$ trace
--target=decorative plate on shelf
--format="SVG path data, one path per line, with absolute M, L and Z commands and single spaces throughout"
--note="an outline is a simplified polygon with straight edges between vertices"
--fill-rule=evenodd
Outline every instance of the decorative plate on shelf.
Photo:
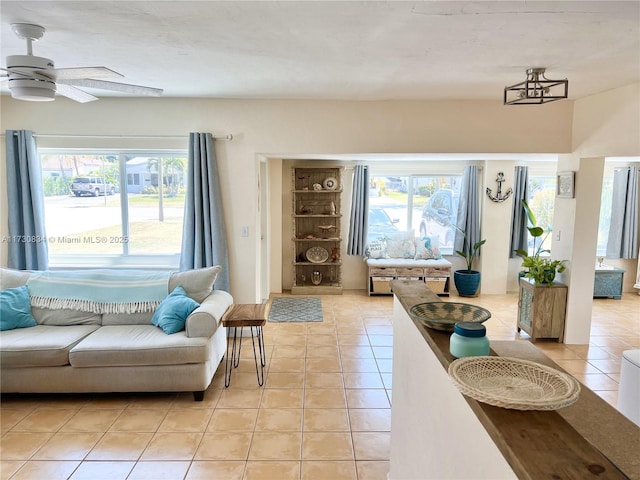
M 323 187 L 328 190 L 334 190 L 337 188 L 338 184 L 337 179 L 333 177 L 327 177 L 323 182 Z
M 318 246 L 309 248 L 306 252 L 306 257 L 309 262 L 314 263 L 322 263 L 326 261 L 329 256 L 329 252 L 324 248 Z
M 554 410 L 571 405 L 579 398 L 580 384 L 575 378 L 556 369 L 534 362 L 517 358 L 488 356 L 462 357 L 452 362 L 449 367 L 448 372 L 453 382 L 462 393 L 478 401 L 499 407 L 520 410 Z

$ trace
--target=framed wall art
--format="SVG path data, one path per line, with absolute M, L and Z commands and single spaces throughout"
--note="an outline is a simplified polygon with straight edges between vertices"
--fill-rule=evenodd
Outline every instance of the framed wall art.
M 575 172 L 571 171 L 567 171 L 565 172 L 559 172 L 557 175 L 557 184 L 556 193 L 557 197 L 562 198 L 574 198 L 574 194 Z

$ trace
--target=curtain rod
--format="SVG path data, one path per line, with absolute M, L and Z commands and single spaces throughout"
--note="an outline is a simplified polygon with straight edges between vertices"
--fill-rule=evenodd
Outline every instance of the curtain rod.
M 160 135 L 86 135 L 60 134 L 38 134 L 34 133 L 33 137 L 50 138 L 86 138 L 109 139 L 182 139 L 189 138 L 184 135 L 168 135 L 164 136 Z M 233 135 L 231 134 L 226 135 L 212 136 L 215 139 L 233 140 Z M 2 133 L 2 137 L 6 134 Z M 14 131 L 14 136 L 17 135 Z

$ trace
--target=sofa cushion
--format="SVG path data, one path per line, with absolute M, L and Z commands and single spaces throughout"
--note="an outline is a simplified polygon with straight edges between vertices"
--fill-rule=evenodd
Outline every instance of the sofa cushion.
M 102 315 L 102 326 L 111 325 L 131 325 L 135 324 L 140 325 L 147 325 L 151 324 L 151 320 L 154 312 L 136 312 L 138 313 L 124 314 L 106 313 Z
M 11 288 L 0 291 L 0 331 L 10 330 L 18 328 L 25 328 L 35 326 L 36 322 L 31 313 L 30 299 L 28 289 L 26 285 L 19 286 L 21 287 Z
M 47 325 L 65 326 L 66 325 L 100 325 L 102 320 L 102 315 L 94 313 L 82 311 L 66 309 L 52 309 L 36 307 L 32 307 L 32 314 L 38 324 Z
M 69 364 L 69 352 L 77 343 L 100 327 L 96 325 L 59 326 L 45 325 L 38 325 L 33 327 L 0 332 L 0 362 L 3 368 L 12 367 L 62 366 Z
M 189 297 L 200 303 L 210 294 L 213 289 L 214 283 L 222 268 L 221 266 L 213 266 L 204 268 L 172 273 L 169 282 L 168 292 L 172 292 L 178 286 L 182 286 Z
M 117 326 L 104 326 L 95 331 L 72 349 L 69 355 L 70 364 L 75 367 L 170 365 L 207 362 L 208 356 L 208 337 L 187 338 L 184 331 L 171 335 L 167 335 L 154 325 L 119 325 Z
M 26 284 L 27 280 L 32 276 L 32 272 L 28 271 L 18 270 L 2 267 L 0 267 L 0 290 L 18 287 Z
M 439 268 L 452 266 L 451 262 L 445 259 L 431 260 L 422 260 L 406 259 L 391 258 L 387 259 L 368 259 L 366 262 L 369 267 L 433 267 L 431 268 L 439 267 Z

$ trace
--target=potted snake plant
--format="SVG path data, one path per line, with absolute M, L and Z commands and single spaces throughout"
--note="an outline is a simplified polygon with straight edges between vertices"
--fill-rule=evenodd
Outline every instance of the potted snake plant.
M 486 240 L 481 240 L 471 245 L 466 233 L 467 232 L 457 227 L 456 228 L 463 236 L 463 245 L 462 250 L 455 250 L 455 253 L 464 258 L 468 268 L 454 271 L 454 283 L 459 295 L 465 297 L 475 297 L 479 288 L 481 277 L 481 272 L 473 269 L 473 259 L 477 256 L 481 246 L 485 244 Z

